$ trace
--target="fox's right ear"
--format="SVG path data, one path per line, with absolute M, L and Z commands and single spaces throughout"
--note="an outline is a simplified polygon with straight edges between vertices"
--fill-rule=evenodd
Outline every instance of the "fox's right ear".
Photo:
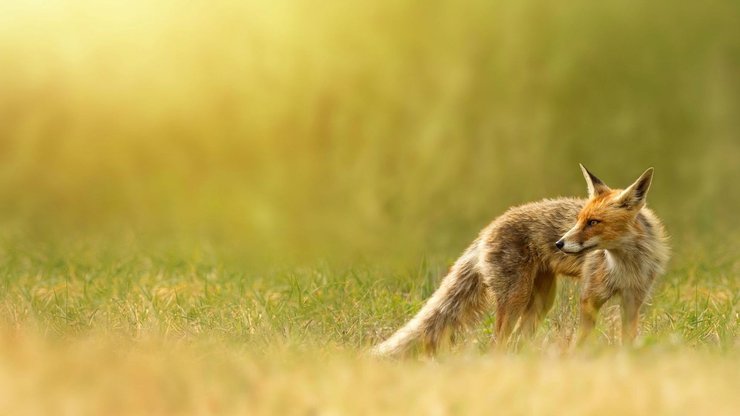
M 610 188 L 602 181 L 585 168 L 581 163 L 579 165 L 582 171 L 584 177 L 587 183 L 589 198 L 595 197 L 610 191 Z
M 653 168 L 651 167 L 644 172 L 636 181 L 615 198 L 615 200 L 620 206 L 640 209 L 645 203 L 645 198 L 651 184 L 653 173 Z

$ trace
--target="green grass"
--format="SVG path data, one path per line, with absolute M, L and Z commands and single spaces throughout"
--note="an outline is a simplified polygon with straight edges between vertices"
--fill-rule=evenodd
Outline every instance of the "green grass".
M 444 262 L 426 262 L 416 267 L 403 269 L 355 264 L 351 266 L 328 265 L 293 267 L 260 271 L 245 270 L 203 255 L 162 259 L 136 255 L 93 265 L 77 263 L 74 258 L 52 260 L 46 264 L 26 258 L 7 263 L 3 272 L 1 305 L 6 326 L 41 328 L 50 334 L 64 338 L 102 331 L 135 338 L 141 335 L 180 339 L 211 338 L 248 345 L 258 351 L 271 349 L 275 342 L 299 346 L 331 344 L 358 351 L 386 336 L 412 315 L 436 287 L 448 264 Z M 688 266 L 674 267 L 659 280 L 642 319 L 643 347 L 694 347 L 727 352 L 737 347 L 738 301 L 737 260 L 720 266 L 697 261 Z M 567 342 L 576 326 L 578 283 L 561 278 L 558 299 L 536 343 L 542 347 L 557 340 L 562 344 Z M 606 345 L 619 344 L 618 306 L 606 306 L 602 319 L 600 342 Z M 494 317 L 480 324 L 480 329 L 470 334 L 468 342 L 478 342 L 485 348 Z
M 4 272 L 0 311 L 4 321 L 0 335 L 0 384 L 8 395 L 0 408 L 9 413 L 240 413 L 446 413 L 502 411 L 511 414 L 567 411 L 578 415 L 596 412 L 669 414 L 694 413 L 733 414 L 738 404 L 734 387 L 738 382 L 738 298 L 737 262 L 720 266 L 698 262 L 684 269 L 672 268 L 660 281 L 642 319 L 638 344 L 627 351 L 619 346 L 619 315 L 616 305 L 605 307 L 592 344 L 576 352 L 568 349 L 577 323 L 577 283 L 564 281 L 555 306 L 533 342 L 514 354 L 495 353 L 487 349 L 494 317 L 487 318 L 435 361 L 410 359 L 399 362 L 372 359 L 365 354 L 368 347 L 390 333 L 412 315 L 435 286 L 445 263 L 432 261 L 404 270 L 366 265 L 301 267 L 250 273 L 205 256 L 154 258 L 139 255 L 92 266 L 54 259 L 47 264 L 16 259 L 20 265 Z
M 737 410 L 740 282 L 740 191 L 740 82 L 740 8 L 735 0 L 713 2 L 612 0 L 603 2 L 491 1 L 422 2 L 381 0 L 364 4 L 296 0 L 168 3 L 60 0 L 0 3 L 0 392 L 0 414 L 334 413 L 683 414 L 731 414 Z M 494 353 L 487 348 L 495 316 L 488 316 L 436 360 L 378 361 L 364 353 L 411 317 L 435 289 L 446 269 L 485 225 L 510 206 L 547 197 L 586 193 L 577 164 L 581 162 L 614 187 L 627 185 L 650 165 L 657 169 L 647 202 L 664 221 L 674 250 L 667 273 L 659 279 L 641 320 L 639 343 L 632 349 L 620 349 L 618 308 L 606 305 L 591 345 L 574 353 L 567 349 L 577 324 L 578 282 L 561 281 L 556 304 L 533 342 L 514 355 Z

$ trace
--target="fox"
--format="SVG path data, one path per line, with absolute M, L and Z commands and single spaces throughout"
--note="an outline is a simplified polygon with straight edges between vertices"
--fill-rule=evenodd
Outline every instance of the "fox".
M 664 273 L 671 253 L 662 221 L 646 206 L 646 197 L 652 181 L 654 169 L 650 167 L 633 183 L 624 189 L 612 189 L 579 163 L 587 187 L 588 198 L 559 197 L 512 207 L 484 228 L 453 265 L 437 289 L 413 318 L 386 340 L 370 350 L 374 356 L 399 356 L 419 344 L 427 354 L 435 354 L 441 342 L 448 341 L 453 334 L 476 323 L 493 302 L 495 317 L 493 345 L 505 349 L 515 335 L 521 339 L 530 339 L 554 303 L 558 276 L 566 276 L 580 280 L 580 322 L 574 346 L 583 344 L 595 326 L 600 308 L 614 296 L 620 300 L 623 345 L 631 345 L 637 334 L 640 310 L 655 280 Z

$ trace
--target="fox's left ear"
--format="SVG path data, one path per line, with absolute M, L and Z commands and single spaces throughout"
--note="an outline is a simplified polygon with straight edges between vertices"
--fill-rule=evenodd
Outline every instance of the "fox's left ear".
M 651 184 L 654 169 L 651 167 L 644 172 L 637 180 L 620 194 L 616 199 L 616 201 L 620 206 L 628 208 L 641 208 L 645 205 L 646 196 Z

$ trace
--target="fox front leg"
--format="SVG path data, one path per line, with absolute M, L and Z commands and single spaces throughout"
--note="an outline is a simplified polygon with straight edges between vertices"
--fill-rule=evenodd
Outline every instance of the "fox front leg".
M 640 310 L 645 298 L 644 292 L 639 290 L 634 289 L 632 290 L 624 290 L 621 295 L 622 334 L 622 345 L 631 345 L 636 337 Z
M 595 326 L 599 311 L 605 302 L 606 301 L 596 297 L 582 297 L 580 304 L 580 323 L 576 345 L 578 346 L 583 345 Z
M 597 278 L 600 276 L 594 276 L 585 283 L 580 300 L 580 321 L 579 332 L 576 343 L 577 347 L 581 345 L 586 341 L 596 324 L 599 311 L 606 301 L 610 299 L 614 293 L 604 282 L 604 279 Z

